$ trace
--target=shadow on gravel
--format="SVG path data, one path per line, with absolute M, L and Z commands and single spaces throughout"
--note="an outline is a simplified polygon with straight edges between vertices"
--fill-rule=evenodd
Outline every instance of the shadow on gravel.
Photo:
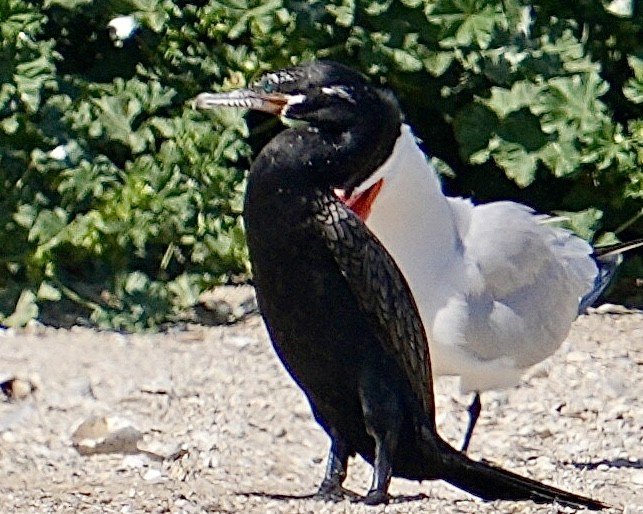
M 567 462 L 564 464 L 572 465 L 578 469 L 587 470 L 594 470 L 603 465 L 613 468 L 622 468 L 643 469 L 643 459 L 630 460 L 621 458 L 610 460 L 606 459 L 594 462 L 586 463 Z
M 322 501 L 333 501 L 319 498 L 316 493 L 301 495 L 275 494 L 260 492 L 238 492 L 234 493 L 242 496 L 263 498 L 281 501 L 315 499 Z M 405 503 L 408 502 L 425 500 L 431 498 L 427 495 L 421 493 L 416 495 L 401 495 L 395 496 L 391 495 L 389 499 L 389 504 Z M 363 497 L 356 494 L 354 498 L 345 498 L 357 503 L 363 498 Z
M 284 494 L 274 494 L 262 492 L 257 492 L 253 491 L 249 492 L 244 492 L 238 491 L 234 493 L 240 496 L 252 497 L 256 497 L 275 500 L 282 501 L 296 500 L 313 499 L 315 498 L 315 494 L 294 495 Z

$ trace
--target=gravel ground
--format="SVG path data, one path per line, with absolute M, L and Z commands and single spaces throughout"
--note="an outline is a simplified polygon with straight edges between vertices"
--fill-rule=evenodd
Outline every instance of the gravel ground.
M 348 502 L 324 503 L 305 497 L 315 491 L 323 475 L 328 440 L 312 419 L 306 401 L 275 357 L 260 319 L 256 314 L 237 324 L 215 327 L 192 325 L 161 334 L 126 335 L 75 328 L 67 330 L 33 326 L 23 331 L 0 330 L 0 375 L 4 397 L 0 404 L 0 513 L 94 512 L 99 513 L 169 512 L 272 513 L 402 513 L 411 512 L 468 513 L 557 513 L 571 510 L 525 502 L 484 503 L 441 482 L 417 483 L 394 479 L 391 488 L 393 499 L 389 506 L 369 507 Z M 483 412 L 469 451 L 472 457 L 489 459 L 519 473 L 613 504 L 609 512 L 643 513 L 643 313 L 611 314 L 597 312 L 579 319 L 557 356 L 531 370 L 519 388 L 483 395 Z M 459 394 L 454 380 L 442 379 L 437 384 L 437 418 L 442 435 L 458 446 L 465 428 L 468 397 Z M 370 481 L 370 468 L 359 459 L 350 463 L 348 487 L 364 494 Z M 91 446 L 102 435 L 110 447 Z

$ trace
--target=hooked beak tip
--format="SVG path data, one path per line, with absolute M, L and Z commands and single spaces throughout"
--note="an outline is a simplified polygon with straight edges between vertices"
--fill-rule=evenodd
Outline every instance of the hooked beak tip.
M 192 110 L 203 109 L 204 107 L 203 102 L 203 98 L 204 93 L 200 93 L 196 98 L 192 100 L 191 105 Z

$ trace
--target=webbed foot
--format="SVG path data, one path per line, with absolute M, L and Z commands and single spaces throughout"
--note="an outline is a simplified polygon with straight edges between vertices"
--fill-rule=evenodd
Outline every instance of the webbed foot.
M 357 494 L 341 486 L 337 481 L 331 480 L 324 480 L 320 486 L 317 492 L 314 496 L 315 499 L 324 500 L 322 501 L 339 502 L 347 498 L 353 501 L 361 499 Z
M 370 490 L 367 494 L 363 499 L 363 503 L 367 505 L 373 505 L 388 504 L 389 500 L 389 496 L 386 491 L 378 490 Z

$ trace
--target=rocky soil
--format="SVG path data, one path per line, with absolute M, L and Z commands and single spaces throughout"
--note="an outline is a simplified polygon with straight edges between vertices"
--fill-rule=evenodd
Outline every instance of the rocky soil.
M 223 326 L 189 325 L 158 334 L 128 335 L 77 328 L 66 330 L 34 325 L 22 331 L 0 330 L 0 468 L 0 513 L 86 512 L 91 513 L 390 513 L 423 512 L 454 513 L 554 513 L 570 511 L 556 506 L 537 506 L 530 502 L 482 502 L 441 482 L 417 483 L 394 479 L 391 490 L 393 498 L 389 506 L 368 507 L 346 501 L 334 504 L 307 498 L 321 481 L 329 441 L 312 419 L 303 396 L 278 362 L 259 317 L 254 315 L 241 322 Z M 483 412 L 469 452 L 472 457 L 487 459 L 519 473 L 613 504 L 608 512 L 643 513 L 643 313 L 612 313 L 606 309 L 580 318 L 560 351 L 551 359 L 531 370 L 519 388 L 483 395 Z M 437 416 L 442 435 L 458 446 L 466 423 L 466 406 L 470 398 L 459 394 L 454 380 L 441 379 L 437 388 Z M 360 493 L 367 491 L 371 469 L 358 459 L 350 463 L 348 487 Z

